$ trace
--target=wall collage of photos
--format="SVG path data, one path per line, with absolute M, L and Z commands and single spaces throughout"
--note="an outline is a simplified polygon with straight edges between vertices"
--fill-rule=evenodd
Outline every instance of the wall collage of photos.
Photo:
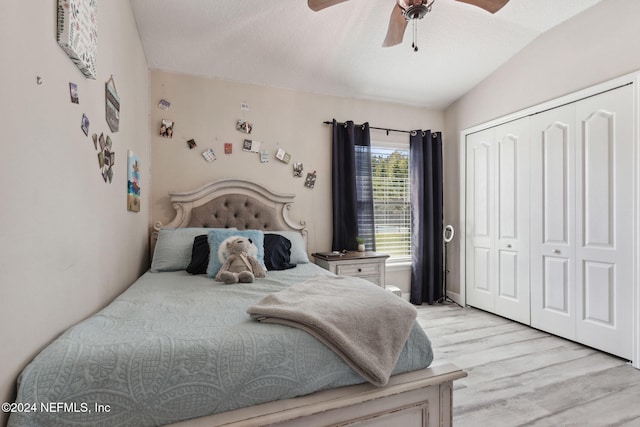
M 256 154 L 261 163 L 268 163 L 271 157 L 266 145 L 261 141 L 250 139 L 245 137 L 242 141 L 241 148 L 243 152 Z M 170 139 L 174 136 L 175 121 L 163 118 L 160 122 L 159 127 L 159 136 Z M 253 124 L 243 119 L 238 119 L 235 123 L 235 129 L 246 136 L 250 135 L 254 129 Z M 292 155 L 283 149 L 278 147 L 273 156 L 277 160 L 281 163 L 288 164 L 292 161 Z M 302 162 L 292 162 L 292 176 L 296 178 L 303 178 L 303 173 L 304 167 Z M 305 187 L 310 188 L 314 188 L 317 176 L 315 169 L 313 172 L 308 172 L 303 182 Z M 201 154 L 205 161 L 212 164 L 217 158 L 213 148 L 206 148 Z M 171 106 L 171 102 L 165 99 L 161 99 L 158 104 L 158 108 L 167 112 Z M 192 150 L 198 147 L 197 143 L 194 138 L 184 138 L 188 149 Z M 233 144 L 230 142 L 224 142 L 224 154 L 229 155 L 233 154 Z M 241 111 L 248 111 L 248 104 L 242 102 L 241 107 Z
M 78 68 L 86 78 L 95 80 L 97 75 L 96 62 L 97 40 L 97 0 L 57 0 L 57 22 L 56 41 L 70 59 Z M 93 132 L 90 138 L 93 142 L 94 149 L 98 151 L 97 158 L 99 172 L 105 183 L 111 183 L 114 175 L 115 153 L 111 136 L 105 132 Z M 138 157 L 129 149 L 127 157 L 128 169 L 127 210 L 135 212 L 140 212 L 140 166 Z M 105 83 L 105 118 L 111 134 L 119 132 L 120 112 L 120 98 L 117 92 L 114 78 L 111 76 Z M 70 99 L 73 104 L 80 104 L 80 97 L 78 85 L 74 82 L 69 82 Z M 87 115 L 83 112 L 80 127 L 85 137 L 89 137 L 91 121 Z M 42 84 L 42 78 L 38 76 L 36 84 Z

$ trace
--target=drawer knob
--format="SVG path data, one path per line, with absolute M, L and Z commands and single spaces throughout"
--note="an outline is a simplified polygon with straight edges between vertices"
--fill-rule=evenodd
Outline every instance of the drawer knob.
M 358 268 L 358 272 L 362 272 L 362 269 L 360 268 Z

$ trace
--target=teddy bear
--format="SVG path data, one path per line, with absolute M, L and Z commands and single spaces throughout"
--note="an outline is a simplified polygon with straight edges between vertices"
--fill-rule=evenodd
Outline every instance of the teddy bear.
M 255 256 L 251 255 L 251 249 L 254 245 L 250 239 L 242 237 L 236 237 L 225 242 L 228 256 L 216 276 L 215 279 L 226 284 L 232 284 L 240 282 L 245 283 L 249 283 L 253 282 L 255 277 L 265 277 L 265 270 L 260 264 Z

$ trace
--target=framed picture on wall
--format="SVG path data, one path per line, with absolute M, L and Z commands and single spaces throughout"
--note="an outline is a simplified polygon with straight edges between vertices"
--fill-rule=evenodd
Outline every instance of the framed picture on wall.
M 56 37 L 58 43 L 67 55 L 83 74 L 87 78 L 96 79 L 96 73 L 97 27 L 97 0 L 58 0 L 57 17 L 57 30 Z
M 137 155 L 132 151 L 128 149 L 128 162 L 127 173 L 128 179 L 127 202 L 127 210 L 134 212 L 140 212 L 140 161 Z
M 105 102 L 106 120 L 109 127 L 112 132 L 118 132 L 119 128 L 120 99 L 117 93 L 113 76 L 111 76 L 109 80 L 105 84 Z

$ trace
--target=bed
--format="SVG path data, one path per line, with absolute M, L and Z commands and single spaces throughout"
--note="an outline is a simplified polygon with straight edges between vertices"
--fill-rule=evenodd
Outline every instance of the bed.
M 452 365 L 429 367 L 434 356 L 428 339 L 416 321 L 411 324 L 389 380 L 381 387 L 366 382 L 345 360 L 309 333 L 289 326 L 263 323 L 250 318 L 246 309 L 268 296 L 286 292 L 311 279 L 343 280 L 309 261 L 306 249 L 306 224 L 288 216 L 295 196 L 273 192 L 258 184 L 226 178 L 191 191 L 169 194 L 176 217 L 167 224 L 154 223 L 150 246 L 153 254 L 152 268 L 103 310 L 73 327 L 49 345 L 24 369 L 18 380 L 18 394 L 8 427 L 73 425 L 78 426 L 258 426 L 267 425 L 298 426 L 351 425 L 451 425 L 452 381 L 467 375 Z M 215 258 L 214 239 L 244 233 L 286 237 L 288 262 L 296 267 L 268 271 L 265 277 L 246 284 L 226 285 L 214 281 L 209 274 L 192 274 L 186 270 L 200 269 L 195 238 L 205 236 L 211 259 Z

